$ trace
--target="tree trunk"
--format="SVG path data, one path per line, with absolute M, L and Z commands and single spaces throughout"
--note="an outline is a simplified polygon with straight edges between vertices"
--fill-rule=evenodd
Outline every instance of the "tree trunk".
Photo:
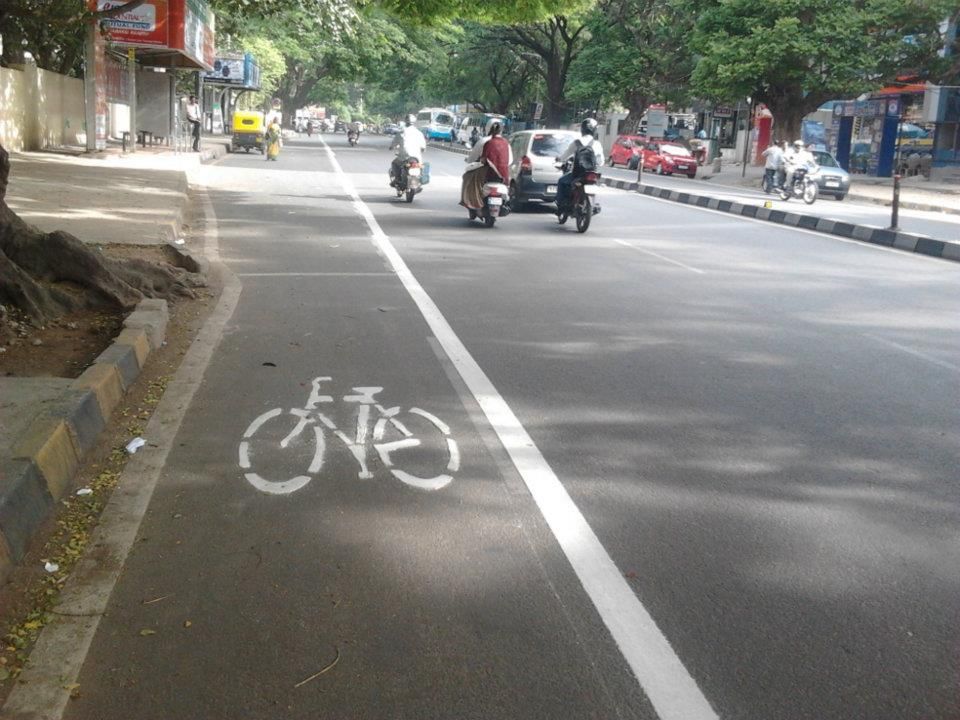
M 628 114 L 623 124 L 622 134 L 638 134 L 638 131 L 642 117 L 649 105 L 649 99 L 646 94 L 635 91 L 630 91 L 625 99 L 625 104 L 628 109 Z
M 22 311 L 37 325 L 43 324 L 63 313 L 82 308 L 131 309 L 142 297 L 194 296 L 192 288 L 203 285 L 200 278 L 182 269 L 139 259 L 113 259 L 62 230 L 44 233 L 29 225 L 11 210 L 4 200 L 10 167 L 7 151 L 0 144 L 0 304 L 12 305 Z

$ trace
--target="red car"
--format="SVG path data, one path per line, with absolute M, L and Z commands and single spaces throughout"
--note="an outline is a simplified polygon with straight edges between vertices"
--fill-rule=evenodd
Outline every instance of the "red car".
M 618 165 L 623 165 L 630 169 L 636 169 L 638 165 L 642 146 L 646 143 L 647 139 L 645 136 L 637 135 L 621 135 L 614 141 L 609 155 L 608 162 L 610 166 Z
M 653 171 L 661 175 L 684 174 L 693 179 L 696 174 L 698 163 L 690 150 L 677 142 L 665 141 L 648 142 L 642 152 L 643 156 L 643 170 L 648 171 Z

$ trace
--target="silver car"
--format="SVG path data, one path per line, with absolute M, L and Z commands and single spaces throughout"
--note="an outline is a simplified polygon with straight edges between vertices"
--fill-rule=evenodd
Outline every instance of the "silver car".
M 549 203 L 556 201 L 557 183 L 562 173 L 555 166 L 556 158 L 564 153 L 572 142 L 579 137 L 579 133 L 570 130 L 545 129 L 520 131 L 512 134 L 509 139 L 513 156 L 513 163 L 510 170 L 511 180 L 510 186 L 511 206 L 516 209 L 529 202 Z
M 848 172 L 841 168 L 835 158 L 829 152 L 814 150 L 813 155 L 820 169 L 817 175 L 818 190 L 820 195 L 833 195 L 838 201 L 842 201 L 850 190 L 850 176 Z

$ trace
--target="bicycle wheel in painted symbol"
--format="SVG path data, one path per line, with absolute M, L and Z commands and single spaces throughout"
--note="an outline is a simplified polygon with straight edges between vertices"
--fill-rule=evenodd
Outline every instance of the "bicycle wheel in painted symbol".
M 334 398 L 322 391 L 323 384 L 331 382 L 331 377 L 318 377 L 312 380 L 312 390 L 304 408 L 274 408 L 263 413 L 250 423 L 239 446 L 239 464 L 247 481 L 256 489 L 269 494 L 290 494 L 303 488 L 322 473 L 328 448 L 328 438 L 339 440 L 350 452 L 359 466 L 357 478 L 362 480 L 374 478 L 370 466 L 377 461 L 402 483 L 421 490 L 439 490 L 449 485 L 460 466 L 459 448 L 447 424 L 431 413 L 419 408 L 384 407 L 375 398 L 384 388 L 369 386 L 352 387 L 353 393 L 342 396 L 342 404 L 356 410 L 356 421 L 350 435 L 338 428 L 328 414 L 319 409 L 321 405 L 334 405 Z M 291 477 L 283 477 L 282 471 L 272 471 L 280 477 L 265 477 L 262 473 L 269 457 L 278 458 L 285 454 L 299 458 L 302 463 Z

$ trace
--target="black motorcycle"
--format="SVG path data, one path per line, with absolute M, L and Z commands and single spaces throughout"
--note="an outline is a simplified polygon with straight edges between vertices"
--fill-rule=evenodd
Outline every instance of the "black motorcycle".
M 351 147 L 356 146 L 358 142 L 359 137 L 359 133 L 355 130 L 350 130 L 347 135 L 348 142 Z
M 406 202 L 412 203 L 415 195 L 421 192 L 424 184 L 429 182 L 428 168 L 421 162 L 413 158 L 409 158 L 401 164 L 401 172 L 399 177 L 391 177 L 391 185 L 396 190 L 398 198 L 405 196 Z
M 563 225 L 571 215 L 575 218 L 577 232 L 584 233 L 589 228 L 593 215 L 600 212 L 600 207 L 597 197 L 597 185 L 601 177 L 600 173 L 589 171 L 574 180 L 569 199 L 561 208 L 558 202 L 557 215 L 559 224 Z M 571 165 L 570 160 L 560 168 L 564 172 L 568 172 Z
M 794 170 L 792 181 L 789 186 L 784 186 L 779 188 L 779 195 L 782 200 L 789 200 L 791 197 L 801 199 L 807 204 L 810 205 L 816 201 L 819 189 L 817 181 L 807 167 L 799 167 Z

